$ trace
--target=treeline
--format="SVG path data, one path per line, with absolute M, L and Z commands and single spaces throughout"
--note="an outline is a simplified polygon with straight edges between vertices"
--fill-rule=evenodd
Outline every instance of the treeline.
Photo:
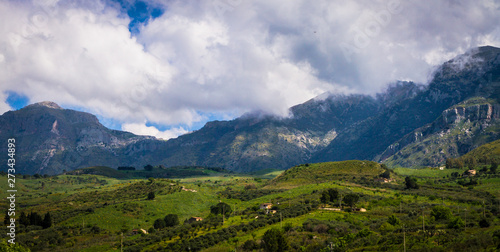
M 32 226 L 40 226 L 44 229 L 51 227 L 53 223 L 52 218 L 49 212 L 46 213 L 42 219 L 42 216 L 36 212 L 31 212 L 26 215 L 25 212 L 21 212 L 19 219 L 19 223 L 25 226 L 25 227 Z M 7 211 L 6 214 L 4 218 L 4 224 L 6 225 L 8 224 L 11 217 L 10 218 Z
M 208 167 L 188 166 L 184 166 L 166 167 L 162 165 L 155 166 L 148 164 L 143 167 L 143 169 L 139 170 L 135 167 L 131 166 L 121 166 L 116 169 L 119 171 L 133 171 L 132 176 L 137 177 L 142 177 L 147 178 L 151 177 L 156 178 L 181 178 L 197 176 L 205 176 L 210 174 L 206 171 L 211 171 L 223 173 L 231 173 L 233 172 L 217 167 Z
M 135 171 L 136 169 L 135 167 L 125 166 L 121 166 L 117 168 L 117 170 L 122 171 Z
M 457 158 L 448 158 L 446 161 L 446 168 L 449 169 L 462 169 L 466 167 L 470 169 L 475 169 L 480 165 L 489 165 L 495 169 L 499 166 L 498 165 L 497 161 L 488 157 L 482 157 L 478 159 L 474 157 L 459 157 Z

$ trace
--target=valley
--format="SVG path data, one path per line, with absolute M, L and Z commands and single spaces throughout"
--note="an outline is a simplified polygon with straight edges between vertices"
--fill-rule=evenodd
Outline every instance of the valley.
M 115 178 L 130 171 L 120 171 L 104 176 L 82 172 L 77 175 L 35 176 L 26 175 L 18 180 L 20 209 L 25 214 L 37 213 L 43 216 L 50 212 L 52 222 L 50 227 L 42 227 L 35 224 L 19 225 L 16 240 L 20 245 L 33 251 L 114 251 L 122 249 L 126 251 L 234 251 L 328 251 L 403 250 L 404 245 L 408 251 L 447 250 L 493 250 L 500 245 L 500 196 L 497 189 L 500 184 L 500 174 L 490 165 L 478 164 L 476 176 L 470 177 L 463 175 L 469 168 L 453 169 L 426 168 L 418 169 L 398 168 L 390 171 L 383 165 L 368 161 L 345 161 L 339 162 L 302 164 L 283 171 L 249 175 L 220 170 L 207 175 L 189 176 L 182 178 Z M 178 220 L 172 227 L 161 224 L 167 215 L 175 216 Z M 270 250 L 265 246 L 272 241 L 278 242 L 286 250 Z M 417 187 L 408 188 L 407 175 L 416 181 Z M 105 167 L 94 167 L 92 173 L 109 172 Z M 284 240 L 270 239 L 271 230 Z M 225 207 L 223 212 L 214 212 L 213 208 L 219 205 Z M 261 206 L 270 202 L 269 209 Z M 192 217 L 199 217 L 198 221 L 191 221 Z M 2 189 L 2 197 L 7 196 Z M 0 179 L 7 179 L 3 174 Z

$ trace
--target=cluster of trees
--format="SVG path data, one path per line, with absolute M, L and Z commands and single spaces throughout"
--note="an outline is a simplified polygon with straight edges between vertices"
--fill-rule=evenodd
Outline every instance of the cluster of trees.
M 459 158 L 449 158 L 447 159 L 446 160 L 446 168 L 449 169 L 461 169 L 465 166 L 464 165 L 463 161 Z
M 265 215 L 258 219 L 246 223 L 242 223 L 219 230 L 218 231 L 199 236 L 189 240 L 188 239 L 184 239 L 168 244 L 166 250 L 171 251 L 188 251 L 186 250 L 196 251 L 213 246 L 223 241 L 229 240 L 237 235 L 237 232 L 248 232 L 269 225 L 280 222 L 281 220 L 279 215 Z M 281 209 L 282 218 L 292 218 L 306 213 L 312 210 L 311 205 L 294 205 L 296 206 Z M 267 242 L 268 244 L 280 244 L 284 246 L 285 244 L 280 238 L 275 236 L 278 234 L 274 231 L 270 233 Z M 196 225 L 202 225 L 206 220 L 195 223 Z M 281 251 L 279 250 L 265 250 L 268 251 Z M 265 239 L 262 244 L 266 244 Z M 274 245 L 270 248 L 275 248 Z
M 418 186 L 416 178 L 413 178 L 408 176 L 408 177 L 405 178 L 405 183 L 406 189 L 419 189 L 419 184 Z
M 478 161 L 475 157 L 471 157 L 463 158 L 465 157 L 461 157 L 457 158 L 448 158 L 446 161 L 446 168 L 449 169 L 464 169 L 462 168 L 467 167 L 470 169 L 476 169 L 478 165 Z M 497 162 L 493 160 L 480 160 L 482 164 L 490 164 L 491 169 L 493 169 L 492 173 L 495 173 L 498 166 Z
M 210 212 L 215 215 L 223 215 L 227 217 L 230 216 L 233 211 L 229 205 L 223 202 L 222 202 L 210 207 Z
M 51 227 L 53 223 L 52 218 L 49 212 L 46 213 L 42 219 L 42 216 L 35 212 L 32 212 L 27 215 L 23 212 L 22 211 L 19 220 L 20 224 L 24 225 L 25 226 L 40 226 L 44 229 Z M 6 213 L 4 220 L 4 224 L 6 224 L 7 225 L 11 217 L 10 218 L 7 212 Z
M 160 218 L 155 220 L 153 226 L 154 228 L 159 230 L 165 228 L 169 227 L 173 227 L 179 225 L 179 219 L 177 215 L 175 214 L 169 214 L 164 217 L 165 218 Z
M 125 166 L 121 166 L 117 168 L 117 170 L 126 171 L 135 171 L 136 169 L 135 167 Z
M 282 230 L 277 228 L 273 228 L 268 230 L 267 230 L 264 235 L 262 241 L 262 247 L 265 251 L 274 252 L 281 252 L 288 251 L 289 247 L 287 240 Z
M 338 190 L 330 188 L 331 189 L 324 190 L 321 195 L 320 199 L 321 203 L 325 204 L 332 203 L 336 203 L 339 198 L 340 198 Z M 350 193 L 348 194 L 347 194 L 341 199 L 347 206 L 354 207 L 355 205 L 359 200 L 359 195 L 354 193 Z

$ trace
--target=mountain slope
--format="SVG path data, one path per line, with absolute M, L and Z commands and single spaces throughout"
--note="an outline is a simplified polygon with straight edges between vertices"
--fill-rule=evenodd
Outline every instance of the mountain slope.
M 117 131 L 108 129 L 99 123 L 97 118 L 93 115 L 86 113 L 71 110 L 63 109 L 53 102 L 43 102 L 31 105 L 20 110 L 7 112 L 0 117 L 0 139 L 14 138 L 16 145 L 16 161 L 17 171 L 21 173 L 31 173 L 54 174 L 84 166 L 103 165 L 120 162 L 120 158 L 116 152 L 133 143 L 141 140 L 152 139 L 152 137 L 142 137 L 126 132 Z M 3 144 L 0 148 L 3 153 L 7 153 L 7 145 Z M 6 163 L 5 157 L 1 156 L 0 161 Z
M 235 171 L 245 172 L 267 168 L 285 168 L 301 163 L 310 158 L 312 154 L 328 145 L 336 136 L 337 132 L 377 112 L 379 108 L 376 100 L 368 96 L 355 95 L 351 96 L 331 96 L 325 99 L 314 99 L 300 105 L 291 108 L 292 118 L 278 118 L 273 116 L 257 114 L 248 114 L 231 121 L 223 121 L 209 122 L 200 130 L 169 141 L 161 146 L 147 157 L 163 157 L 158 162 L 168 165 L 195 165 L 223 167 Z
M 490 164 L 495 161 L 496 165 L 500 163 L 500 140 L 498 140 L 482 145 L 475 149 L 469 152 L 461 157 L 459 158 L 463 161 L 467 160 L 470 158 L 474 158 L 481 164 Z
M 99 123 L 95 116 L 85 113 L 62 109 L 54 103 L 43 103 L 32 105 L 17 111 L 8 112 L 0 117 L 0 139 L 15 137 L 18 145 L 17 161 L 20 172 L 53 174 L 88 166 L 133 166 L 140 168 L 147 164 L 170 166 L 195 165 L 210 167 L 220 167 L 235 171 L 246 172 L 269 168 L 284 169 L 301 163 L 349 160 L 353 159 L 374 160 L 385 160 L 408 145 L 408 135 L 417 130 L 425 131 L 425 126 L 433 123 L 448 109 L 473 97 L 483 97 L 490 104 L 497 104 L 500 99 L 500 48 L 480 47 L 445 63 L 437 70 L 431 83 L 425 86 L 409 82 L 398 82 L 376 97 L 364 95 L 338 95 L 326 94 L 291 108 L 289 118 L 280 118 L 260 113 L 251 113 L 230 121 L 216 121 L 207 123 L 202 129 L 167 141 L 159 140 L 153 137 L 140 137 L 130 133 L 107 129 Z M 494 140 L 499 129 L 492 127 L 492 135 L 480 141 L 474 140 L 465 147 L 457 147 L 456 156 L 486 141 Z M 435 163 L 440 163 L 444 155 L 431 157 L 423 152 L 421 160 L 428 158 Z M 398 149 L 391 152 L 387 147 L 399 145 Z M 460 145 L 457 141 L 449 138 L 448 143 Z M 425 150 L 428 142 L 423 141 L 420 148 Z M 426 163 L 420 161 L 406 164 L 419 165 Z M 2 145 L 0 151 L 6 152 L 6 146 Z M 0 162 L 6 162 L 6 157 L 0 157 Z M 436 131 L 428 131 L 429 137 Z M 456 155 L 450 151 L 449 156 Z
M 474 96 L 481 96 L 497 100 L 499 96 L 500 85 L 500 49 L 492 47 L 480 47 L 445 63 L 439 68 L 429 86 L 421 92 L 386 107 L 379 113 L 339 133 L 337 137 L 323 150 L 318 152 L 310 161 L 315 162 L 356 159 L 378 160 L 381 153 L 389 146 L 414 130 L 432 122 L 438 118 L 445 109 Z
M 475 97 L 458 104 L 442 112 L 442 115 L 432 123 L 418 129 L 410 133 L 397 142 L 389 146 L 381 155 L 381 161 L 391 166 L 401 166 L 405 167 L 420 166 L 434 166 L 443 165 L 447 158 L 461 156 L 473 149 L 484 144 L 500 138 L 500 105 L 494 99 L 487 99 L 480 97 Z

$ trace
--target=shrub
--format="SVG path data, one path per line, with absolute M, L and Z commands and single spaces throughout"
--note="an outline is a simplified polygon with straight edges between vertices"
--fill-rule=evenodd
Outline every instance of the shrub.
M 179 223 L 179 219 L 177 215 L 175 214 L 167 214 L 164 219 L 165 225 L 166 227 L 170 227 L 177 226 Z
M 392 225 L 395 226 L 399 226 L 401 223 L 400 219 L 398 218 L 393 214 L 388 218 L 387 222 Z
M 490 226 L 490 224 L 488 220 L 484 218 L 482 218 L 479 222 L 479 226 L 482 228 L 486 228 Z
M 450 209 L 444 206 L 439 205 L 433 207 L 431 213 L 431 217 L 432 215 L 435 219 L 436 220 L 449 220 L 451 217 L 452 216 L 451 211 Z
M 458 229 L 460 229 L 464 228 L 465 225 L 463 221 L 460 217 L 455 217 L 457 218 L 453 218 L 450 222 L 449 221 L 448 228 Z
M 265 251 L 272 252 L 283 252 L 288 250 L 288 243 L 285 236 L 280 229 L 274 228 L 267 230 L 264 235 L 262 241 L 262 245 Z

